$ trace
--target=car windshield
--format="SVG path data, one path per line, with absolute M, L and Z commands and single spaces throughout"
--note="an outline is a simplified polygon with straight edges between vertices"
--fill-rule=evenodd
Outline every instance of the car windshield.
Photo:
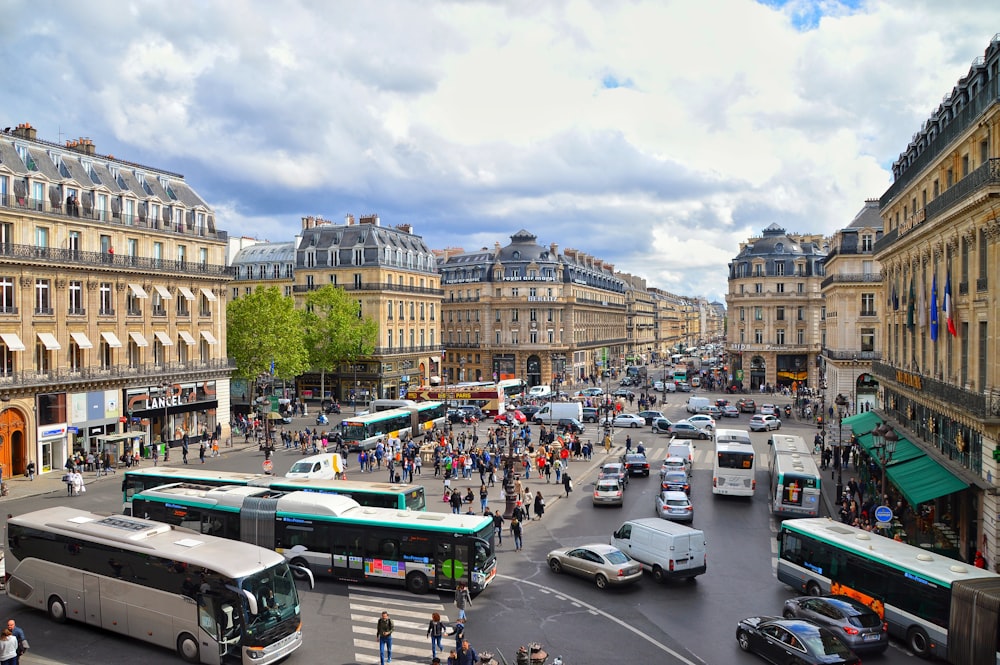
M 622 564 L 627 563 L 630 561 L 629 557 L 622 552 L 617 550 L 605 553 L 605 557 L 611 564 Z
M 811 631 L 803 633 L 797 631 L 796 635 L 806 646 L 809 651 L 813 653 L 829 656 L 837 656 L 843 658 L 849 657 L 852 653 L 848 647 L 833 633 L 823 628 L 818 631 Z
M 684 507 L 688 505 L 687 501 L 679 499 L 667 499 L 666 502 L 668 506 L 675 507 Z

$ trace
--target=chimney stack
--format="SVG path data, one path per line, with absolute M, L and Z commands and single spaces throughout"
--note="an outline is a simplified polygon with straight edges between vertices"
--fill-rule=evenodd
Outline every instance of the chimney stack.
M 348 214 L 346 215 L 345 216 L 345 224 L 348 226 L 354 225 L 355 221 L 353 214 Z
M 401 231 L 407 234 L 412 234 L 412 225 L 405 223 L 403 224 L 396 225 L 396 229 Z
M 28 140 L 36 141 L 36 129 L 31 126 L 30 123 L 20 123 L 14 131 L 14 135 L 15 135 Z
M 371 214 L 369 215 L 362 215 L 359 220 L 359 224 L 367 224 L 375 226 L 380 226 L 380 220 L 377 214 Z

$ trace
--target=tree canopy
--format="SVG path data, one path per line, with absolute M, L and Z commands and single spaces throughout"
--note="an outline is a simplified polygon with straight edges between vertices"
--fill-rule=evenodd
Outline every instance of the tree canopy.
M 329 284 L 309 292 L 306 297 L 306 307 L 302 314 L 305 343 L 309 356 L 309 363 L 313 369 L 334 372 L 340 363 L 345 361 L 352 362 L 359 357 L 373 354 L 378 337 L 378 323 L 370 317 L 360 317 L 360 304 L 342 289 Z
M 294 300 L 283 295 L 277 286 L 256 288 L 252 293 L 230 301 L 227 306 L 227 354 L 236 361 L 236 375 L 254 382 L 261 374 L 270 374 L 273 361 L 274 377 L 293 378 L 309 369 L 309 361 L 301 312 L 295 309 Z

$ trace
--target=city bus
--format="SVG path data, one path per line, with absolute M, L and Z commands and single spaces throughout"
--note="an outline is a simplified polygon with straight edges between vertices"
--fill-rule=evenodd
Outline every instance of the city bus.
M 440 402 L 420 402 L 413 408 L 416 413 L 416 423 L 413 427 L 413 436 L 415 437 L 419 434 L 423 434 L 436 428 L 443 428 L 446 418 L 447 410 L 445 404 Z
M 686 366 L 676 366 L 673 371 L 673 375 L 672 380 L 676 383 L 687 382 L 688 378 L 688 370 Z
M 293 566 L 354 583 L 381 582 L 402 586 L 413 593 L 452 589 L 463 581 L 474 594 L 483 590 L 495 578 L 497 565 L 492 518 L 488 516 L 406 511 L 361 506 L 351 498 L 305 491 L 282 492 L 261 488 L 232 486 L 215 488 L 181 483 L 147 490 L 132 497 L 134 513 L 226 538 L 248 541 L 281 552 Z
M 770 507 L 773 514 L 779 517 L 818 517 L 820 508 L 821 475 L 812 455 L 812 450 L 800 436 L 773 433 L 769 440 Z
M 256 546 L 179 529 L 169 524 L 122 516 L 104 516 L 62 505 L 14 517 L 7 521 L 8 551 L 18 562 L 6 585 L 9 598 L 43 611 L 60 624 L 70 618 L 176 651 L 186 662 L 213 664 L 237 658 L 243 665 L 272 663 L 287 657 L 302 644 L 300 602 L 290 569 L 283 556 Z M 313 578 L 305 568 L 298 573 Z
M 341 480 L 293 479 L 264 474 L 202 470 L 193 468 L 151 467 L 126 470 L 123 480 L 123 513 L 131 516 L 131 502 L 134 495 L 148 489 L 181 482 L 185 482 L 214 487 L 229 485 L 263 487 L 285 490 L 300 490 L 347 495 L 363 506 L 421 511 L 426 510 L 426 488 L 421 485 Z
M 372 413 L 393 409 L 413 407 L 417 404 L 416 401 L 408 399 L 377 399 L 371 401 L 369 405 L 369 411 Z
M 955 665 L 972 665 L 976 663 L 1000 663 L 998 644 L 998 609 L 1000 598 L 1000 575 L 888 538 L 826 518 L 785 520 L 779 531 L 778 579 L 797 591 L 816 595 L 828 593 L 849 595 L 869 605 L 883 617 L 891 636 L 903 641 L 912 652 L 923 657 L 935 656 Z
M 344 419 L 341 423 L 341 431 L 344 442 L 350 452 L 374 449 L 380 440 L 385 441 L 391 438 L 409 438 L 420 433 L 420 429 L 415 429 L 416 421 L 416 410 L 409 408 L 399 408 L 358 416 L 351 416 Z
M 715 431 L 715 453 L 713 465 L 713 494 L 752 497 L 755 491 L 756 458 L 749 434 L 741 430 L 720 429 Z
M 497 382 L 497 387 L 506 400 L 510 400 L 514 398 L 522 397 L 528 390 L 526 383 L 520 379 L 505 379 Z

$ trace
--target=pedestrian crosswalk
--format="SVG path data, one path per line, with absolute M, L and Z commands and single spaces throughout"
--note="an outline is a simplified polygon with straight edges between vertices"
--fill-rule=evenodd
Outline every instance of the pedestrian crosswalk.
M 349 586 L 349 603 L 355 653 L 355 662 L 368 665 L 380 663 L 379 642 L 376 636 L 376 624 L 381 613 L 386 610 L 393 621 L 392 665 L 424 665 L 431 661 L 431 643 L 426 631 L 433 612 L 438 612 L 446 625 L 452 625 L 441 596 L 435 594 L 417 596 L 404 590 L 364 586 Z M 444 663 L 450 650 L 454 648 L 454 638 L 446 635 L 443 639 L 444 654 L 437 654 Z M 455 611 L 454 605 L 449 604 L 449 609 Z
M 693 441 L 692 465 L 697 468 L 711 467 L 713 460 L 713 443 L 709 440 Z M 665 441 L 663 445 L 650 445 L 643 440 L 646 457 L 652 468 L 658 470 L 660 464 L 667 456 L 668 447 Z M 595 450 L 593 455 L 595 460 L 601 460 L 599 456 L 614 457 L 616 461 L 618 456 L 624 453 L 624 446 L 617 446 L 609 456 L 602 450 Z M 633 451 L 637 448 L 638 440 L 634 440 Z

